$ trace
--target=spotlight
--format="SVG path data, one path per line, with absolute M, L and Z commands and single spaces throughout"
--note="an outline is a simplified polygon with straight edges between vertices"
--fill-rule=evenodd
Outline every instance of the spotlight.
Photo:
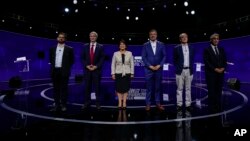
M 194 15 L 195 14 L 195 10 L 192 10 L 191 13 L 191 15 Z
M 38 50 L 37 55 L 39 59 L 44 59 L 45 57 L 45 52 L 43 51 L 39 51 Z
M 188 6 L 188 2 L 186 0 L 184 3 L 185 8 L 186 7 Z
M 240 81 L 236 78 L 229 78 L 227 81 L 228 87 L 231 89 L 239 91 L 240 89 Z
M 12 88 L 20 88 L 22 85 L 22 79 L 18 76 L 14 76 L 10 78 L 9 83 L 9 87 Z
M 9 84 L 9 88 L 11 89 L 4 90 L 0 90 L 0 95 L 6 95 L 8 99 L 9 98 L 13 98 L 14 95 L 17 88 L 20 88 L 22 84 L 22 79 L 18 76 L 14 76 L 10 78 L 8 84 Z
M 77 0 L 73 0 L 73 4 L 77 4 L 78 3 Z
M 64 10 L 67 14 L 69 12 L 69 8 L 65 8 Z

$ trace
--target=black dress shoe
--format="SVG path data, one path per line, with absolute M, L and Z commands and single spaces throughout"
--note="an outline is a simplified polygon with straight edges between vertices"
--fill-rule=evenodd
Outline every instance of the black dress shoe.
M 81 108 L 81 110 L 84 110 L 89 108 L 91 106 L 88 104 L 84 104 Z
M 98 103 L 97 102 L 96 107 L 99 111 L 101 108 L 100 104 Z
M 60 108 L 56 106 L 55 106 L 48 111 L 53 112 L 60 111 Z
M 190 106 L 187 106 L 186 108 L 187 112 L 188 110 L 189 112 L 193 110 L 194 109 Z
M 101 108 L 102 107 L 98 105 L 97 107 L 96 105 L 97 110 L 100 110 Z
M 182 111 L 182 107 L 181 106 L 177 106 L 177 111 L 179 111 L 177 112 Z
M 162 111 L 166 110 L 165 109 L 162 105 L 158 104 L 157 103 L 156 107 L 158 110 Z
M 151 108 L 150 105 L 146 105 L 145 109 L 146 111 L 150 111 Z
M 61 109 L 62 112 L 66 112 L 67 110 L 68 109 L 64 106 L 62 106 Z

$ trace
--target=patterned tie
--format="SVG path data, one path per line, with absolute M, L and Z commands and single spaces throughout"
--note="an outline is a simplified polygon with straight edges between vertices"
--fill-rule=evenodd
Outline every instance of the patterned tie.
M 90 51 L 90 62 L 92 66 L 94 62 L 94 44 L 92 44 Z

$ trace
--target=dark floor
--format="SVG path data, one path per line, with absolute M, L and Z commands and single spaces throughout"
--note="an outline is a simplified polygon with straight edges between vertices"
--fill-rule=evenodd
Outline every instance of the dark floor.
M 165 111 L 158 111 L 155 107 L 149 112 L 145 112 L 145 104 L 143 97 L 145 94 L 145 84 L 143 80 L 134 78 L 126 110 L 118 110 L 116 96 L 114 93 L 114 85 L 112 81 L 108 80 L 103 80 L 102 85 L 102 107 L 100 111 L 96 109 L 94 100 L 90 109 L 83 111 L 81 109 L 83 98 L 84 84 L 80 83 L 71 82 L 69 88 L 69 101 L 66 112 L 50 112 L 49 110 L 53 104 L 51 83 L 47 80 L 24 82 L 23 87 L 15 91 L 15 95 L 11 95 L 6 82 L 1 82 L 0 87 L 6 90 L 1 90 L 0 125 L 0 137 L 7 141 L 13 141 L 14 139 L 31 140 L 57 140 L 64 141 L 68 140 L 107 141 L 210 141 L 225 140 L 229 140 L 241 141 L 246 140 L 250 133 L 250 105 L 248 100 L 250 92 L 250 84 L 243 83 L 239 91 L 231 90 L 225 85 L 223 97 L 223 111 L 219 113 L 208 113 L 207 106 L 207 93 L 206 86 L 199 83 L 193 82 L 192 91 L 193 107 L 192 111 L 183 110 L 179 112 L 176 111 L 175 96 L 176 84 L 172 81 L 164 81 L 163 100 Z M 249 133 L 240 135 L 245 128 Z

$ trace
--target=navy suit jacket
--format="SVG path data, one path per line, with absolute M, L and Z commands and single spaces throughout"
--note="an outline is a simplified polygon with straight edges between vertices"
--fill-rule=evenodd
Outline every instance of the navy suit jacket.
M 227 62 L 226 55 L 224 50 L 225 49 L 219 46 L 218 47 L 219 52 L 219 56 L 217 57 L 211 45 L 205 49 L 204 52 L 203 57 L 205 65 L 205 72 L 208 73 L 213 74 L 217 73 L 213 70 L 216 68 L 225 68 L 226 70 Z
M 160 69 L 162 70 L 166 59 L 166 55 L 165 46 L 162 42 L 158 41 L 157 40 L 156 47 L 156 54 L 153 53 L 153 51 L 150 41 L 149 41 L 145 43 L 142 50 L 142 59 L 146 68 L 149 69 L 149 66 L 153 66 L 160 65 L 161 67 Z
M 94 53 L 94 63 L 93 65 L 97 66 L 97 71 L 101 71 L 102 66 L 105 58 L 104 50 L 102 45 L 98 43 L 96 43 L 96 47 Z M 83 64 L 83 67 L 86 69 L 84 70 L 89 70 L 86 67 L 86 66 L 91 65 L 90 58 L 90 45 L 88 42 L 86 45 L 85 43 L 82 53 L 81 60 Z
M 62 74 L 66 76 L 70 76 L 71 70 L 71 68 L 74 63 L 74 52 L 72 47 L 65 45 L 64 48 L 63 56 L 62 61 Z M 56 46 L 51 48 L 50 49 L 50 53 L 49 57 L 51 66 L 51 70 L 52 76 L 55 68 L 56 48 L 57 48 Z
M 175 46 L 174 50 L 174 54 L 173 55 L 174 59 L 172 60 L 174 60 L 175 72 L 177 75 L 180 75 L 182 72 L 184 65 L 183 67 L 184 63 L 184 56 L 182 46 L 180 43 L 179 45 Z M 193 73 L 193 69 L 194 57 L 194 48 L 188 44 L 189 52 L 189 59 L 190 75 L 194 74 Z

